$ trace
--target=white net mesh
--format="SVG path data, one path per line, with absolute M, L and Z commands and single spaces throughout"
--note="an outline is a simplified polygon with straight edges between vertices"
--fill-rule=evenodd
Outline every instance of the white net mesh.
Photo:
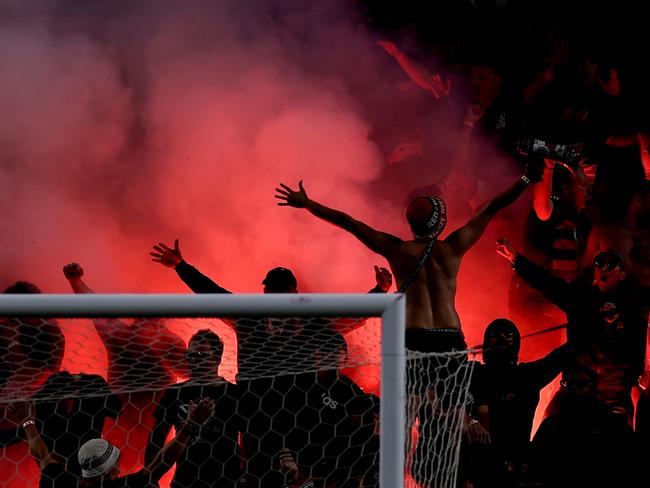
M 379 407 L 380 323 L 375 319 L 281 317 L 277 318 L 199 319 L 30 319 L 0 318 L 0 447 L 0 487 L 39 487 L 39 480 L 62 474 L 52 466 L 66 466 L 67 473 L 79 477 L 83 471 L 77 459 L 79 448 L 91 439 L 103 438 L 119 449 L 119 471 L 132 477 L 132 486 L 140 486 L 143 467 L 156 466 L 166 472 L 159 481 L 161 487 L 370 487 L 378 485 L 379 451 Z M 414 443 L 407 435 L 408 473 L 422 486 L 452 486 L 458 464 L 460 417 L 471 372 L 458 355 L 421 355 L 409 359 L 408 384 L 419 384 L 420 395 L 408 395 L 409 402 L 417 398 L 417 413 L 412 421 L 418 433 Z M 55 463 L 44 466 L 25 441 L 30 436 L 23 422 L 33 418 L 35 428 Z M 161 452 L 170 447 L 176 434 L 190 432 L 176 461 L 160 467 Z M 203 398 L 213 399 L 212 413 L 204 422 L 186 423 L 190 409 Z M 61 477 L 55 486 L 70 486 Z
M 469 411 L 471 398 L 470 391 L 471 377 L 474 363 L 467 361 L 467 351 L 443 353 L 422 353 L 409 351 L 407 356 L 406 381 L 407 392 L 406 411 L 406 455 L 407 485 L 412 487 L 451 488 L 456 487 L 459 473 L 461 441 L 465 416 Z

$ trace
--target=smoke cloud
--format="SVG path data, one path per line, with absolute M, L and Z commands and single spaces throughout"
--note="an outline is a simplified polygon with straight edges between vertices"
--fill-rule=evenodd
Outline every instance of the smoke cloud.
M 16 2 L 0 1 L 0 146 L 0 234 L 3 269 L 1 287 L 18 280 L 31 280 L 45 292 L 69 292 L 60 268 L 71 260 L 83 264 L 87 283 L 98 292 L 188 292 L 172 271 L 149 261 L 151 244 L 179 239 L 184 258 L 233 292 L 260 292 L 265 271 L 279 264 L 295 270 L 301 292 L 364 292 L 374 286 L 373 264 L 387 265 L 348 235 L 298 210 L 276 206 L 272 191 L 280 181 L 295 187 L 301 179 L 311 197 L 349 213 L 375 227 L 408 238 L 403 202 L 416 188 L 436 183 L 450 168 L 458 120 L 466 109 L 426 99 L 432 109 L 418 107 L 429 118 L 431 130 L 426 144 L 436 156 L 423 165 L 408 164 L 398 171 L 385 165 L 385 144 L 410 141 L 404 128 L 414 123 L 397 86 L 407 80 L 392 61 L 375 43 L 377 39 L 350 2 L 294 0 L 267 2 L 220 1 Z M 511 271 L 494 253 L 494 239 L 505 233 L 516 242 L 527 203 L 524 199 L 499 222 L 494 224 L 466 260 L 460 275 L 458 305 L 469 344 L 480 343 L 484 326 L 496 316 L 508 316 L 507 289 Z M 377 326 L 350 335 L 350 349 L 376 358 Z M 511 171 L 491 146 L 485 146 L 485 165 L 496 164 L 495 189 L 509 183 Z M 450 201 L 450 231 L 470 214 Z M 372 391 L 378 385 L 373 378 L 359 381 Z

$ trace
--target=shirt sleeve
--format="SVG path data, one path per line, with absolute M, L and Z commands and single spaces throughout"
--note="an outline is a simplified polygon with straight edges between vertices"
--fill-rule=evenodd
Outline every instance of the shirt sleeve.
M 553 275 L 545 269 L 521 255 L 517 255 L 513 268 L 517 274 L 529 284 L 544 294 L 547 299 L 564 311 L 575 301 L 574 295 L 575 295 L 573 284 Z
M 198 294 L 204 293 L 225 294 L 223 293 L 230 294 L 230 291 L 220 286 L 208 277 L 201 273 L 198 269 L 182 260 L 175 269 L 176 272 L 183 282 L 194 292 Z

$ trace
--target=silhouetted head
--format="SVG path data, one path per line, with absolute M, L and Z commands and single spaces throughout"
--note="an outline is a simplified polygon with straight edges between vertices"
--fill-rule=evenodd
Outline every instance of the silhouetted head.
M 60 369 L 62 362 L 65 346 L 65 338 L 56 320 L 52 318 L 45 319 L 29 318 L 3 319 L 2 321 L 11 324 L 19 329 L 19 343 L 23 353 L 30 361 L 32 366 L 56 370 Z M 41 290 L 34 284 L 26 281 L 19 281 L 4 290 L 3 294 L 41 294 Z
M 486 328 L 484 335 L 483 348 L 484 346 L 483 354 L 484 362 L 489 365 L 513 365 L 517 364 L 521 341 L 521 337 L 518 329 L 512 321 L 504 318 L 500 318 L 491 322 Z
M 26 281 L 19 281 L 5 289 L 3 293 L 8 294 L 40 294 L 41 290 L 34 284 Z
M 277 267 L 270 270 L 263 281 L 262 281 L 264 293 L 298 293 L 297 285 L 297 281 L 292 271 L 287 268 L 281 267 Z
M 621 281 L 625 278 L 625 267 L 623 255 L 620 251 L 614 250 L 603 250 L 596 254 L 593 261 L 594 269 L 594 285 L 598 287 L 603 293 L 607 293 L 616 289 Z
M 223 342 L 217 334 L 208 329 L 201 329 L 190 338 L 186 354 L 190 375 L 193 379 L 208 378 L 218 374 L 218 369 L 222 358 L 224 347 Z
M 447 219 L 445 202 L 441 198 L 433 196 L 417 196 L 409 204 L 406 211 L 406 218 L 416 239 L 423 239 L 438 238 L 446 226 Z

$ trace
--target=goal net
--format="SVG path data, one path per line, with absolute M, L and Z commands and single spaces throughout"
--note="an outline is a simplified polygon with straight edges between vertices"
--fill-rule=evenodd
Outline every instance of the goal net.
M 404 355 L 404 298 L 400 295 L 15 295 L 0 297 L 0 447 L 0 487 L 37 487 L 41 476 L 66 487 L 66 479 L 100 480 L 119 467 L 120 476 L 131 475 L 130 483 L 159 482 L 162 487 L 295 487 L 454 486 L 458 464 L 462 413 L 470 371 L 461 355 Z M 406 384 L 417 384 L 418 394 L 406 393 Z

